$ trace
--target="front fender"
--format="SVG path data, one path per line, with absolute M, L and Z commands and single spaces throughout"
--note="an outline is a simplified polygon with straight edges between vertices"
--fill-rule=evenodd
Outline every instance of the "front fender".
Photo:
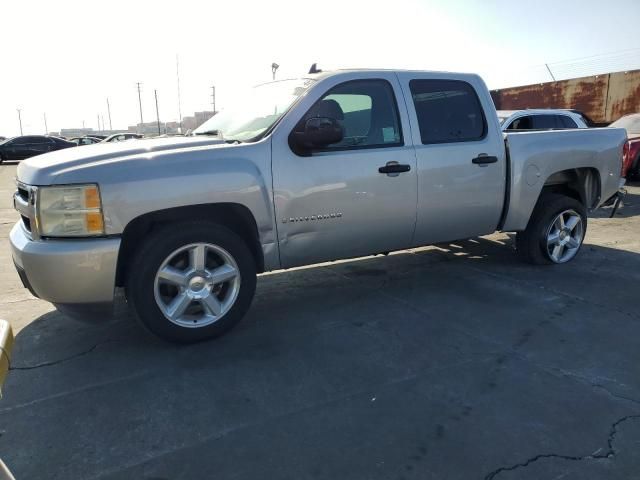
M 254 216 L 263 250 L 271 256 L 277 256 L 277 251 L 272 251 L 277 244 L 272 202 L 270 159 L 271 151 L 269 139 L 257 143 L 225 146 L 209 146 L 173 151 L 153 152 L 134 156 L 117 158 L 111 162 L 103 162 L 75 170 L 69 175 L 62 175 L 56 178 L 56 184 L 94 182 L 99 183 L 102 199 L 106 234 L 111 235 L 121 235 L 128 223 L 140 216 L 160 210 L 204 204 L 233 203 L 245 206 Z M 265 255 L 265 262 L 271 261 Z

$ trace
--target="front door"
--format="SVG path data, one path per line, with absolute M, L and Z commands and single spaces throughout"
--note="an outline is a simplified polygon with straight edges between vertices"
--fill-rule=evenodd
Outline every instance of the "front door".
M 306 264 L 378 253 L 404 248 L 410 245 L 415 225 L 417 195 L 415 154 L 410 139 L 406 109 L 396 101 L 401 91 L 395 74 L 378 75 L 373 78 L 345 81 L 329 79 L 325 88 L 311 90 L 300 110 L 298 117 L 280 126 L 274 134 L 272 147 L 274 195 L 281 264 L 286 268 Z M 340 142 L 312 152 L 309 156 L 297 156 L 288 144 L 289 134 L 307 119 L 315 116 L 333 118 L 343 125 L 344 137 Z

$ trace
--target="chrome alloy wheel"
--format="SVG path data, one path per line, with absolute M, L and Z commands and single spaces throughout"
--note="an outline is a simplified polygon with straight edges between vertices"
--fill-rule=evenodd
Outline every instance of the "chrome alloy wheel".
M 546 239 L 547 251 L 550 259 L 555 263 L 565 263 L 572 259 L 577 253 L 583 240 L 584 232 L 584 227 L 582 217 L 574 210 L 570 209 L 562 212 L 555 217 L 547 232 Z
M 232 308 L 239 294 L 241 280 L 239 268 L 231 255 L 224 249 L 216 245 L 205 243 L 194 243 L 182 247 L 174 251 L 166 258 L 157 271 L 154 282 L 154 294 L 156 303 L 166 318 L 173 323 L 181 327 L 198 328 L 209 325 L 219 320 Z

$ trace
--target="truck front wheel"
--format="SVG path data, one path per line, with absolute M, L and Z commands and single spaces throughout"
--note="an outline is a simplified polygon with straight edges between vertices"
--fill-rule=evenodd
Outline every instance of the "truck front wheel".
M 256 288 L 256 266 L 251 252 L 244 241 L 235 233 L 223 226 L 215 224 L 195 222 L 169 225 L 152 233 L 136 253 L 130 267 L 126 286 L 127 298 L 141 321 L 151 332 L 168 341 L 182 343 L 191 343 L 219 336 L 226 332 L 240 321 L 250 306 Z
M 524 232 L 518 232 L 516 238 L 516 246 L 519 256 L 526 262 L 536 264 L 562 264 L 570 261 L 577 255 L 582 245 L 586 231 L 587 224 L 586 209 L 580 202 L 573 198 L 560 194 L 543 194 L 537 204 Z

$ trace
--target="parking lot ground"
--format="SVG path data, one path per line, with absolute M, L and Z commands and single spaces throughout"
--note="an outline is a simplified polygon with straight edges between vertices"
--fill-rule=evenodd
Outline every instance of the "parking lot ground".
M 256 298 L 248 316 L 234 331 L 219 340 L 186 347 L 165 344 L 145 333 L 123 309 L 111 323 L 87 324 L 69 320 L 23 289 L 12 265 L 6 237 L 17 216 L 11 208 L 15 164 L 0 166 L 0 316 L 9 320 L 17 332 L 13 364 L 0 405 L 0 455 L 19 479 L 230 479 L 587 479 L 631 479 L 640 471 L 640 186 L 630 186 L 626 203 L 613 220 L 602 211 L 591 218 L 585 246 L 576 261 L 560 267 L 535 267 L 518 262 L 511 237 L 503 234 L 410 251 L 260 276 Z

